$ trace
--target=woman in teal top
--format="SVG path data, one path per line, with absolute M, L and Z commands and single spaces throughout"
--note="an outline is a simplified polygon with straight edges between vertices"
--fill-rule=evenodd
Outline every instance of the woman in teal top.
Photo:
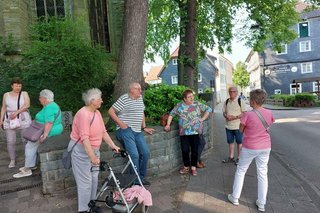
M 39 99 L 40 102 L 43 107 L 41 111 L 36 114 L 36 121 L 44 125 L 44 132 L 40 137 L 39 141 L 35 142 L 28 141 L 25 147 L 25 166 L 19 169 L 19 173 L 13 175 L 14 178 L 19 178 L 33 175 L 32 174 L 32 169 L 34 169 L 36 164 L 37 150 L 39 146 L 46 138 L 61 134 L 63 130 L 61 111 L 59 106 L 54 102 L 54 96 L 53 92 L 47 89 L 45 89 L 40 92 Z
M 61 112 L 59 113 L 60 108 L 59 107 L 54 101 L 50 102 L 46 104 L 47 100 L 45 98 L 39 97 L 40 102 L 44 102 L 43 106 L 44 106 L 42 110 L 37 113 L 35 118 L 37 122 L 42 123 L 40 124 L 45 124 L 45 130 L 43 136 L 43 140 L 47 137 L 49 137 L 61 134 L 63 130 L 62 119 Z M 59 114 L 58 116 L 55 121 L 55 118 L 57 115 L 58 112 Z M 48 125 L 47 130 L 46 132 L 46 126 Z

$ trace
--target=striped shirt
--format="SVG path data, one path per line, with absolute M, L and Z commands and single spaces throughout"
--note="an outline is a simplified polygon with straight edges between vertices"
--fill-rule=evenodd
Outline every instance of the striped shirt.
M 140 97 L 137 99 L 133 99 L 128 95 L 130 94 L 123 94 L 112 106 L 116 111 L 120 120 L 126 124 L 130 127 L 131 127 L 134 132 L 141 132 L 141 127 L 144 114 L 145 105 L 144 104 L 142 97 Z M 121 128 L 117 124 L 117 129 Z

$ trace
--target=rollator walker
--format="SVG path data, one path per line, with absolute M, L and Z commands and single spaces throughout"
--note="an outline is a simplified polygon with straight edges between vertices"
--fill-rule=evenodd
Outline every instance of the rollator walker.
M 94 211 L 97 202 L 102 202 L 115 213 L 130 213 L 134 211 L 138 206 L 141 207 L 141 213 L 148 213 L 149 206 L 139 205 L 138 200 L 135 198 L 132 202 L 128 203 L 125 198 L 123 192 L 126 189 L 134 185 L 138 181 L 139 185 L 144 188 L 142 182 L 135 166 L 129 154 L 126 151 L 122 150 L 118 153 L 114 153 L 113 156 L 114 158 L 121 157 L 126 159 L 127 161 L 122 171 L 117 173 L 112 168 L 108 162 L 101 161 L 99 167 L 92 167 L 90 171 L 108 171 L 109 173 L 108 177 L 103 181 L 102 186 L 98 192 L 95 200 L 91 200 L 88 205 L 90 209 L 89 213 Z M 114 200 L 114 194 L 119 194 L 118 199 Z M 130 168 L 135 174 L 130 173 Z

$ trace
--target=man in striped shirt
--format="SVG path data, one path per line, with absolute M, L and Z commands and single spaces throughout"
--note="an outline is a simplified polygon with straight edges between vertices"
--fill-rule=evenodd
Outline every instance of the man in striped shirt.
M 145 107 L 142 97 L 142 91 L 141 87 L 139 83 L 131 83 L 129 87 L 129 92 L 121 96 L 112 106 L 109 110 L 109 114 L 112 120 L 114 120 L 117 125 L 116 136 L 117 138 L 122 144 L 131 157 L 136 167 L 142 181 L 143 185 L 150 185 L 150 183 L 145 180 L 147 168 L 147 165 L 150 153 L 148 145 L 144 137 L 143 131 L 149 134 L 153 133 L 154 129 L 146 127 L 144 111 Z

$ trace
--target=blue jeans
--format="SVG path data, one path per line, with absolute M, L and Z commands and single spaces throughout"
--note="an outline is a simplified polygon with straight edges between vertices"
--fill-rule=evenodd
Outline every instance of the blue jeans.
M 116 138 L 121 142 L 125 149 L 129 154 L 132 159 L 133 162 L 136 167 L 142 181 L 144 179 L 147 173 L 147 165 L 150 153 L 149 148 L 144 137 L 144 134 L 141 132 L 135 132 L 129 127 L 126 129 L 121 129 L 121 128 L 116 131 Z
M 237 144 L 242 144 L 242 134 L 239 129 L 234 130 L 230 130 L 226 128 L 227 143 L 230 144 L 234 143 L 234 139 L 235 140 Z

